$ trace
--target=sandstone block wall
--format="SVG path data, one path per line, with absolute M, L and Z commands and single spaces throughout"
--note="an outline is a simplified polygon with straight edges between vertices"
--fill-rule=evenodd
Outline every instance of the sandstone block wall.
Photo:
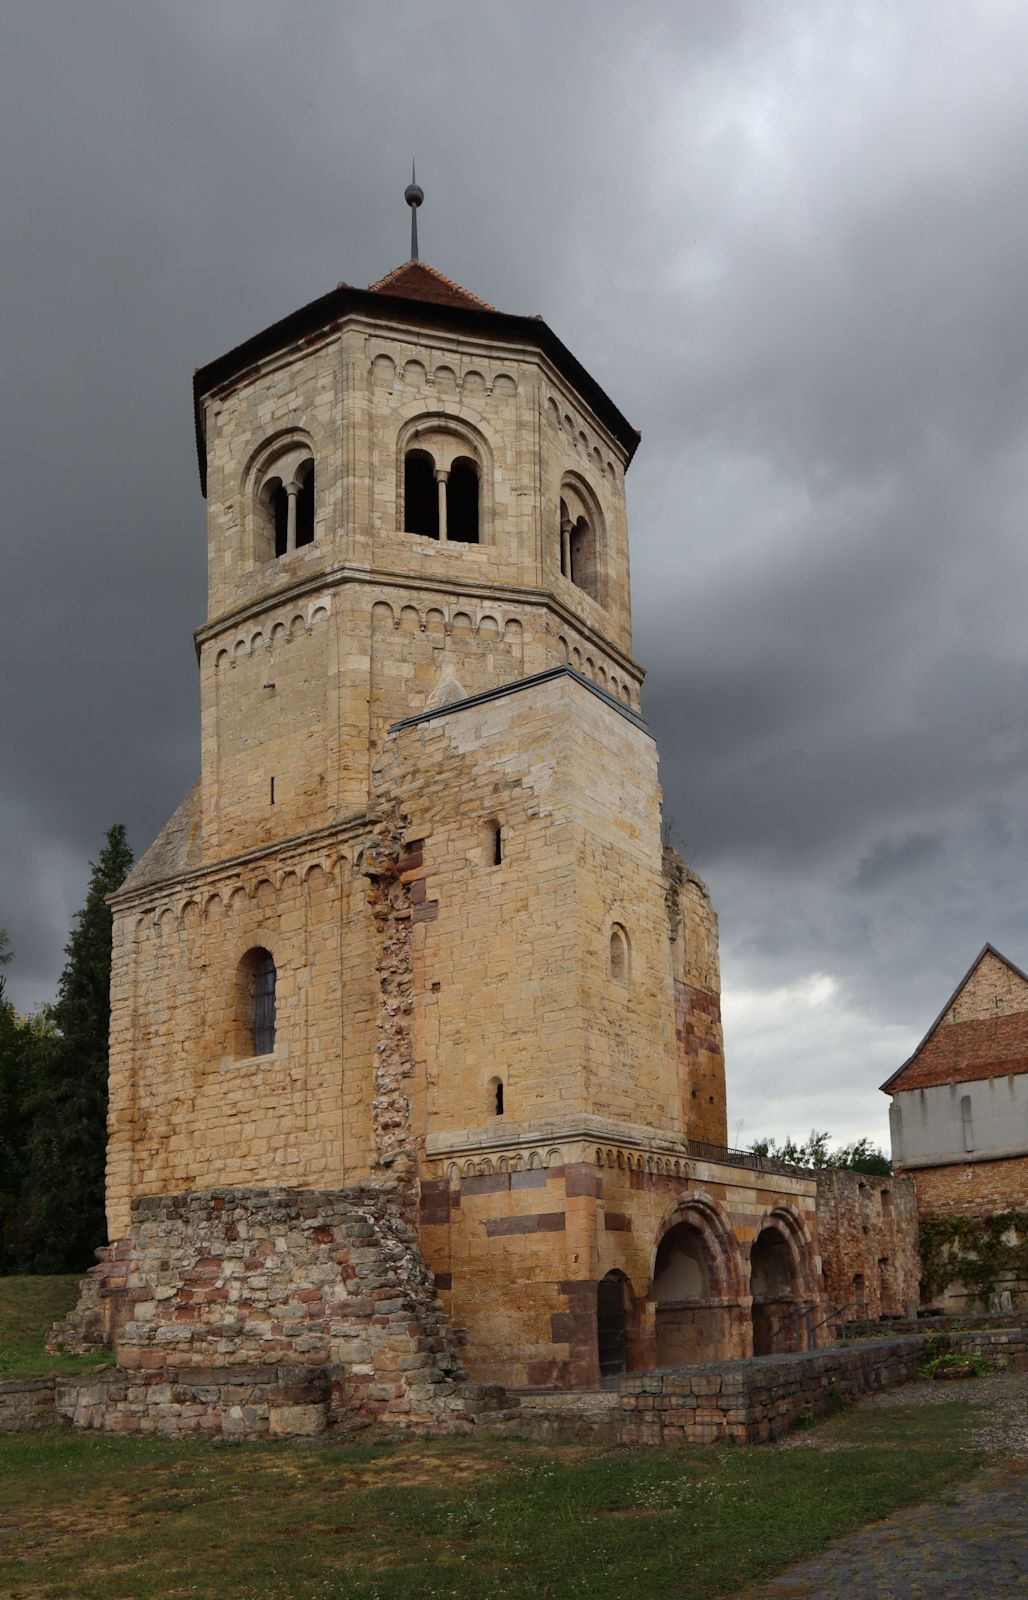
M 133 1197 L 232 1184 L 338 1187 L 369 1172 L 373 1149 L 371 1072 L 381 1012 L 377 940 L 365 876 L 353 866 L 362 842 L 351 834 L 304 843 L 128 895 L 115 908 L 112 972 L 107 1200 L 110 1238 L 124 1236 Z M 248 1009 L 241 958 L 252 947 L 268 948 L 277 964 L 275 1054 L 255 1057 L 243 1014 Z
M 585 1388 L 598 1384 L 597 1295 L 599 1282 L 613 1272 L 623 1280 L 627 1313 L 627 1363 L 629 1370 L 651 1367 L 662 1359 L 656 1306 L 651 1293 L 657 1247 L 667 1230 L 683 1221 L 696 1231 L 708 1260 L 710 1294 L 685 1306 L 711 1359 L 742 1358 L 753 1352 L 749 1251 L 770 1218 L 788 1218 L 799 1258 L 788 1311 L 796 1344 L 806 1342 L 808 1320 L 817 1325 L 820 1305 L 813 1182 L 689 1160 L 673 1142 L 647 1145 L 642 1128 L 631 1145 L 609 1128 L 605 1143 L 598 1118 L 591 1140 L 554 1122 L 536 1143 L 513 1138 L 435 1164 L 439 1178 L 423 1180 L 420 1230 L 423 1252 L 435 1275 L 442 1303 L 461 1335 L 470 1372 L 479 1381 L 531 1388 Z
M 670 947 L 661 865 L 654 752 L 650 736 L 570 675 L 558 675 L 480 704 L 460 707 L 393 732 L 379 760 L 379 793 L 409 817 L 409 831 L 424 842 L 413 924 L 416 1053 L 423 1090 L 411 1113 L 420 1138 L 492 1124 L 497 1081 L 504 1083 L 504 1127 L 575 1111 L 620 1116 L 670 1132 L 679 1131 L 683 1093 L 674 1049 Z M 622 978 L 612 972 L 610 942 L 616 925 L 628 936 L 629 964 Z M 490 825 L 500 828 L 503 861 L 495 863 Z

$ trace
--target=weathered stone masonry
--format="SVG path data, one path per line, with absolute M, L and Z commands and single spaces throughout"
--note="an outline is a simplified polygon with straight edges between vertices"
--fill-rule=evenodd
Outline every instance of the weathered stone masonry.
M 101 1373 L 64 1400 L 65 1413 L 74 1424 L 116 1431 L 228 1434 L 318 1433 L 331 1423 L 381 1423 L 427 1430 L 470 1426 L 477 1412 L 496 1408 L 496 1398 L 467 1383 L 462 1361 L 406 1216 L 410 1201 L 401 1187 L 366 1186 L 342 1193 L 230 1190 L 141 1199 L 136 1205 L 129 1249 L 122 1262 L 123 1318 L 117 1338 L 118 1369 Z

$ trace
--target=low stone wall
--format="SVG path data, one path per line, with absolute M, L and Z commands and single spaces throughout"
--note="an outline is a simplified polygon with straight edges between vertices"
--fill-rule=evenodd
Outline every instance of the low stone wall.
M 49 1377 L 8 1379 L 0 1381 L 0 1434 L 8 1434 L 50 1426 L 57 1420 L 55 1405 L 55 1378 Z
M 931 1335 L 931 1345 L 935 1353 L 956 1353 L 983 1357 L 996 1367 L 1011 1367 L 1020 1371 L 1028 1370 L 1028 1327 L 1022 1325 L 955 1331 L 940 1331 Z
M 732 1440 L 743 1444 L 779 1438 L 804 1418 L 817 1416 L 867 1393 L 905 1383 L 918 1375 L 924 1341 L 915 1336 L 779 1357 L 771 1357 L 626 1376 L 619 1385 L 622 1413 L 619 1434 L 623 1443 L 706 1442 Z

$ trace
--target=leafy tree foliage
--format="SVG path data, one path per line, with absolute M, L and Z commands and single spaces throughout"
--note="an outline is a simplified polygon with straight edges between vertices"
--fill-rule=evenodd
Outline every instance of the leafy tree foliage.
M 891 1159 L 867 1138 L 862 1138 L 835 1151 L 829 1149 L 830 1133 L 813 1130 L 805 1141 L 796 1142 L 790 1136 L 780 1144 L 771 1138 L 756 1140 L 750 1147 L 753 1152 L 768 1159 L 815 1169 L 849 1169 L 877 1175 L 890 1175 L 892 1171 Z
M 93 865 L 86 899 L 69 939 L 56 1002 L 21 1027 L 18 1098 L 20 1118 L 21 1167 L 16 1215 L 7 1218 L 7 1270 L 54 1272 L 82 1270 L 92 1264 L 95 1247 L 105 1241 L 104 1192 L 112 918 L 105 898 L 122 883 L 133 861 L 123 826 L 110 827 L 99 860 Z

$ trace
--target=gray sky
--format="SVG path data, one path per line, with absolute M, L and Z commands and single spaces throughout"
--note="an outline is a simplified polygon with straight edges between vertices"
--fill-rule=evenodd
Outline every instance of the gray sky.
M 506 311 L 542 313 L 644 433 L 630 477 L 636 653 L 650 672 L 644 705 L 661 745 L 667 806 L 720 911 L 732 1137 L 820 1129 L 885 1139 L 885 1101 L 875 1087 L 908 1053 L 985 940 L 1028 962 L 1026 733 L 1028 432 L 1028 8 L 1014 0 L 844 0 L 511 3 L 200 0 L 6 0 L 0 19 L 1 448 L 4 460 L 0 914 L 16 952 L 10 991 L 23 1008 L 52 995 L 66 937 L 107 824 L 123 819 L 140 854 L 193 779 L 198 765 L 198 685 L 190 631 L 204 617 L 204 505 L 197 486 L 190 401 L 191 370 L 342 280 L 365 285 L 406 257 L 408 216 L 401 197 L 413 150 L 427 198 L 421 214 L 422 257 Z

